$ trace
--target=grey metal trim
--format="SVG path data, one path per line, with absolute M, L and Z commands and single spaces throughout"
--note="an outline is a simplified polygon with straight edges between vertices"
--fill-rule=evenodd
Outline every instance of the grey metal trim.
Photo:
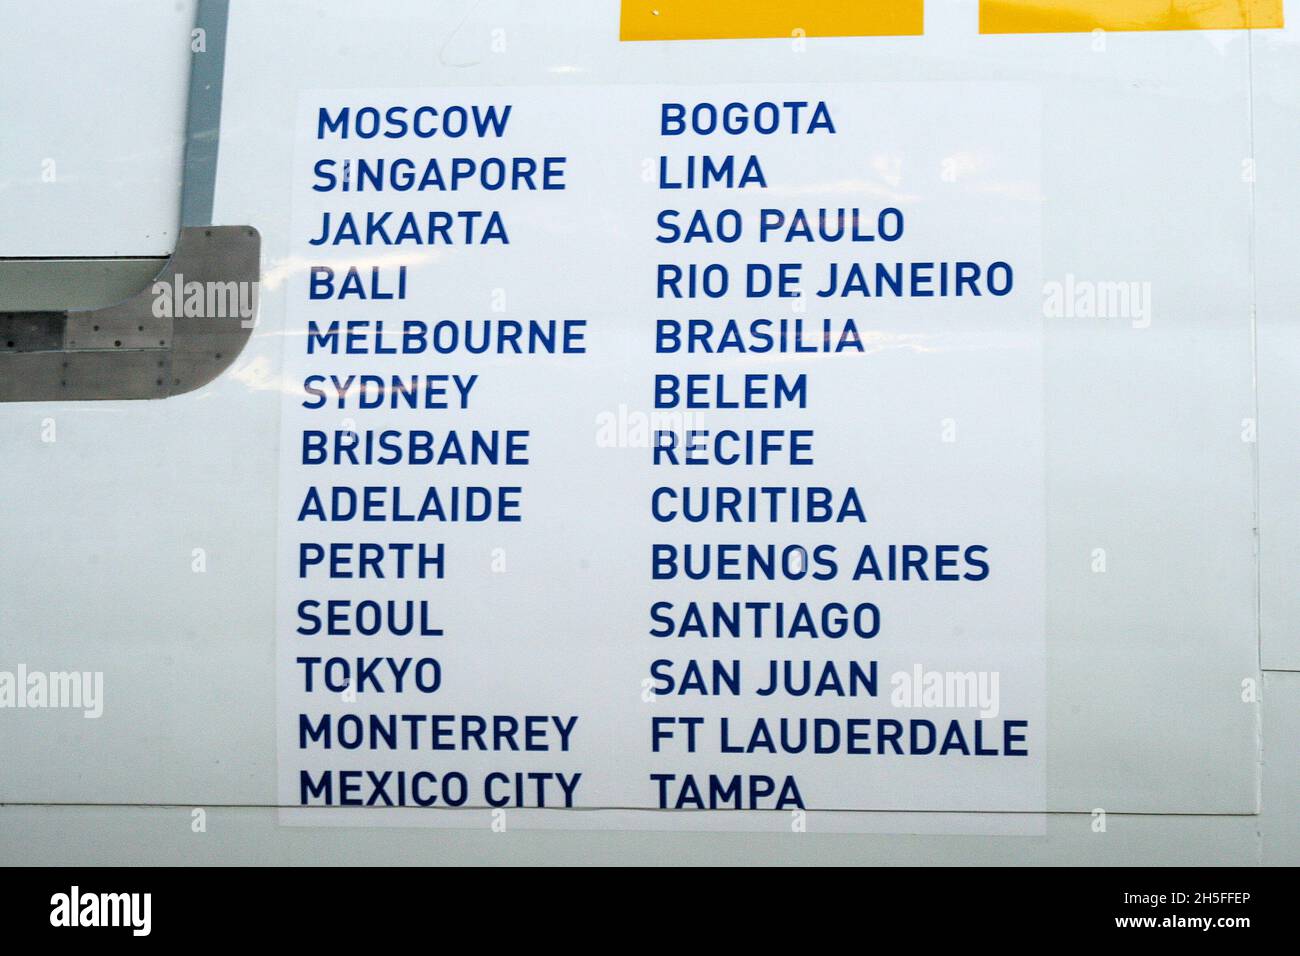
M 0 402 L 165 398 L 206 385 L 230 365 L 248 340 L 256 318 L 261 236 L 250 226 L 211 226 L 219 136 L 228 0 L 199 0 L 195 27 L 204 31 L 204 50 L 193 52 L 181 201 L 181 226 L 175 251 L 150 286 L 116 304 L 100 308 L 0 312 Z
M 56 312 L 0 313 L 0 401 L 103 400 L 162 398 L 191 391 L 210 382 L 234 361 L 249 337 L 256 318 L 260 249 L 260 234 L 246 226 L 182 228 L 175 253 L 152 285 L 117 305 L 97 309 Z
M 55 311 L 94 308 L 122 301 L 150 283 L 166 265 L 168 256 L 138 257 L 101 257 L 22 259 L 0 258 L 0 312 Z
M 211 224 L 219 141 L 227 27 L 229 11 L 228 0 L 199 0 L 194 28 L 203 32 L 204 51 L 192 53 L 187 115 L 187 130 L 181 194 L 181 227 Z

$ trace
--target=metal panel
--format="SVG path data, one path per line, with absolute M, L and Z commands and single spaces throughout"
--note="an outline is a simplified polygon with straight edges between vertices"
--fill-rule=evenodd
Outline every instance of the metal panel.
M 1292 24 L 1284 31 L 1252 35 L 1253 114 L 1253 153 L 1246 170 L 1255 180 L 1256 315 L 1258 394 L 1261 660 L 1264 667 L 1300 671 L 1300 466 L 1300 278 L 1297 224 L 1300 220 L 1300 180 L 1295 161 L 1300 150 L 1300 13 L 1292 6 Z
M 0 259 L 0 313 L 31 310 L 57 312 L 98 308 L 123 301 L 145 287 L 166 266 L 168 256 L 155 257 L 86 258 L 78 259 Z M 69 236 L 70 248 L 75 244 L 75 236 Z
M 177 251 L 153 284 L 121 303 L 106 308 L 55 313 L 0 313 L 0 401 L 145 399 L 180 394 L 206 384 L 228 367 L 247 341 L 256 318 L 260 239 L 255 229 L 240 226 L 183 229 Z M 246 301 L 253 311 L 242 315 L 237 308 Z
M 186 82 L 195 14 L 195 0 L 159 3 L 119 1 L 50 5 L 23 0 L 0 0 L 0 57 L 5 79 L 0 85 L 0 128 L 5 132 L 0 164 L 4 214 L 0 219 L 0 257 L 167 256 L 177 241 L 182 155 L 185 139 Z
M 823 43 L 800 69 L 824 76 L 957 80 L 990 72 L 1038 82 L 1047 89 L 1056 166 L 1050 194 L 1052 267 L 1119 277 L 1158 275 L 1165 297 L 1153 331 L 1077 323 L 1048 334 L 1050 637 L 1053 807 L 1144 806 L 1164 816 L 1112 816 L 1108 837 L 1090 833 L 1087 815 L 1050 815 L 1045 839 L 719 834 L 433 833 L 278 829 L 274 809 L 211 810 L 220 839 L 194 838 L 184 808 L 2 808 L 0 856 L 44 852 L 50 861 L 317 861 L 330 856 L 381 862 L 439 859 L 665 861 L 1232 863 L 1267 862 L 1296 863 L 1294 789 L 1274 787 L 1274 765 L 1294 755 L 1295 730 L 1273 718 L 1296 710 L 1268 675 L 1264 720 L 1264 816 L 1167 816 L 1173 794 L 1214 810 L 1253 808 L 1255 708 L 1238 700 L 1240 680 L 1255 674 L 1250 450 L 1235 433 L 1251 405 L 1248 302 L 1236 253 L 1251 215 L 1239 163 L 1249 155 L 1248 109 L 1274 173 L 1286 174 L 1276 146 L 1294 135 L 1293 96 L 1276 92 L 1295 56 L 1296 31 L 1254 35 L 1253 71 L 1240 33 L 1108 37 L 1105 56 L 1089 49 L 1089 37 L 962 40 L 976 28 L 972 4 L 929 4 L 926 38 L 864 52 L 861 42 Z M 6 406 L 0 419 L 12 477 L 41 494 L 3 518 L 5 540 L 24 542 L 0 557 L 0 574 L 23 600 L 4 609 L 3 639 L 15 658 L 50 667 L 105 668 L 113 686 L 109 712 L 95 728 L 75 715 L 0 727 L 11 775 L 4 799 L 262 804 L 274 798 L 272 610 L 275 444 L 281 341 L 276 333 L 294 263 L 275 263 L 265 299 L 267 321 L 234 369 L 202 394 L 168 403 Z M 219 214 L 262 223 L 270 251 L 286 247 L 286 149 L 296 86 L 464 84 L 467 70 L 496 83 L 615 82 L 687 74 L 690 50 L 613 51 L 609 5 L 591 4 L 561 38 L 549 16 L 511 1 L 483 10 L 396 3 L 389 10 L 244 4 L 236 8 Z M 1295 666 L 1294 509 L 1294 457 L 1285 443 L 1293 390 L 1295 234 L 1278 186 L 1259 187 L 1256 240 L 1272 264 L 1261 270 L 1261 393 L 1265 628 L 1273 626 L 1272 666 Z M 783 43 L 726 46 L 718 55 L 733 74 L 779 80 L 796 62 Z M 1085 555 L 1103 543 L 1113 558 L 1108 575 L 1090 575 Z M 500 23 L 509 27 L 509 55 L 493 56 L 488 39 Z M 58 444 L 40 442 L 41 422 L 58 418 Z M 1152 127 L 1163 132 L 1151 156 L 1137 148 Z M 1175 214 L 1194 207 L 1201 216 L 1190 231 Z M 192 572 L 191 552 L 203 548 L 208 572 Z M 285 57 L 285 44 L 302 44 L 312 55 Z

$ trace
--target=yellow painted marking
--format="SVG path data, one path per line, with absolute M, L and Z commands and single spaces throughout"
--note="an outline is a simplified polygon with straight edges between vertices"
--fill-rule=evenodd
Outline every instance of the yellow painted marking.
M 807 0 L 800 2 L 774 0 L 622 0 L 620 37 L 623 41 L 875 36 L 919 35 L 923 33 L 924 0 Z
M 986 34 L 1055 33 L 1090 32 L 1097 29 L 1109 31 L 1175 31 L 1268 28 L 1283 27 L 1282 0 L 980 0 L 980 32 Z

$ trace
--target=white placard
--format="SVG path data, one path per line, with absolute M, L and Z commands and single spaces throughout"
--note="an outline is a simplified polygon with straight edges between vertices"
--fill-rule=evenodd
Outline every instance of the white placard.
M 284 380 L 278 588 L 279 794 L 283 807 L 366 806 L 352 823 L 444 822 L 495 809 L 837 810 L 1041 812 L 1044 808 L 1043 503 L 1038 104 L 1030 91 L 1004 84 L 779 84 L 542 89 L 498 87 L 308 92 L 300 101 Z

